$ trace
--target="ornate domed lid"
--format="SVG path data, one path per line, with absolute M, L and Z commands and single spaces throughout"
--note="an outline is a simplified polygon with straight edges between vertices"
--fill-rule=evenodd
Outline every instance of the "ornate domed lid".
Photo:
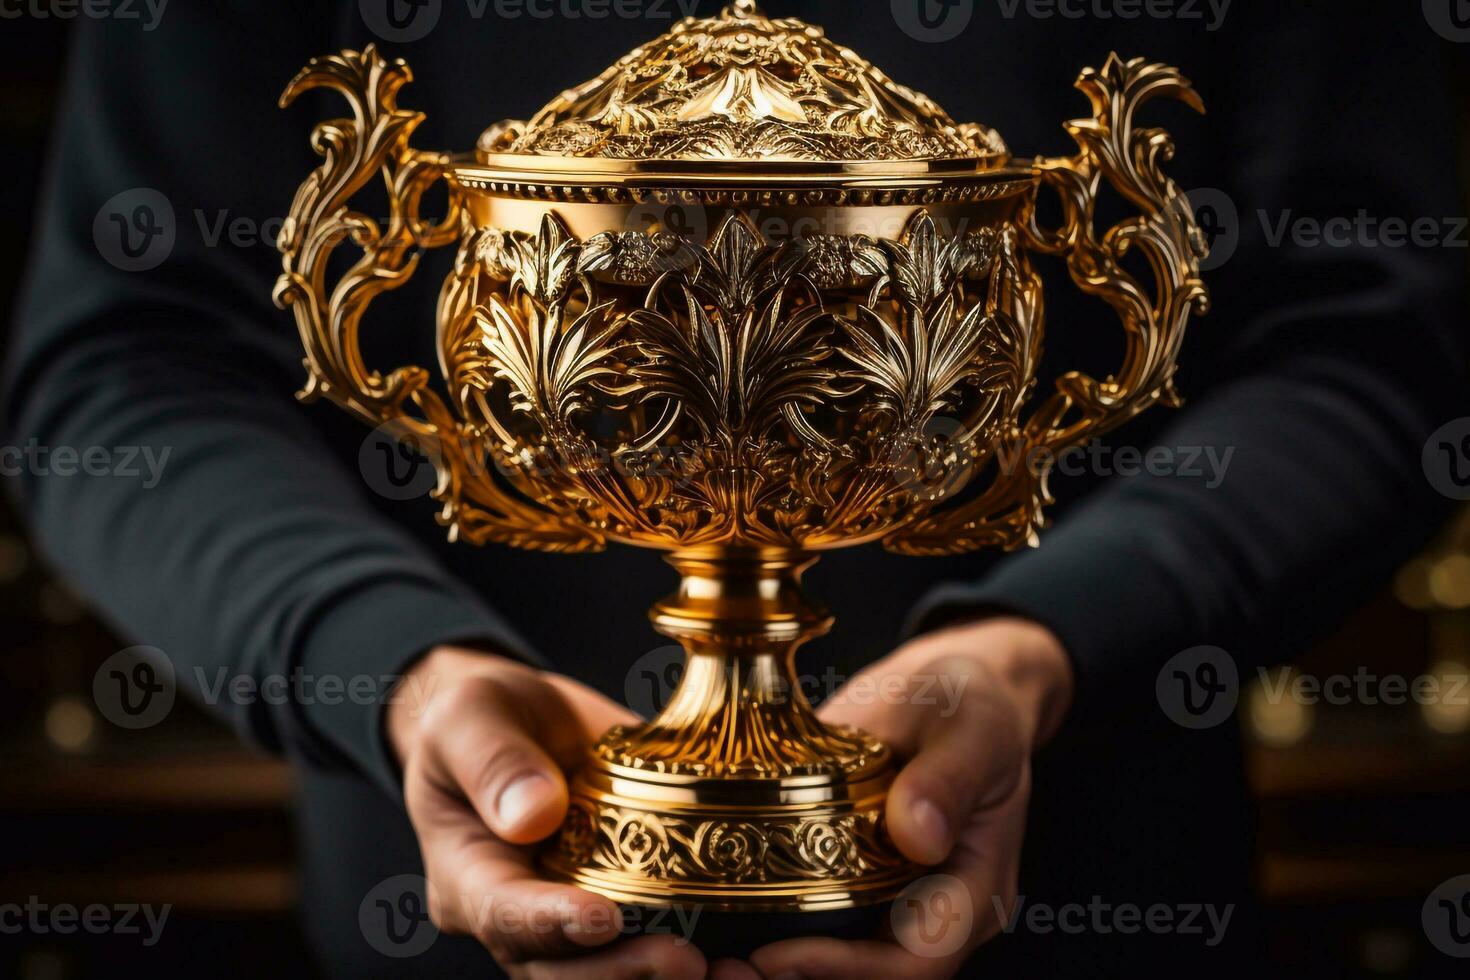
M 795 19 L 769 19 L 749 0 L 738 0 L 716 17 L 684 19 L 665 35 L 631 52 L 596 79 L 559 95 L 528 123 L 504 122 L 485 132 L 478 145 L 480 160 L 533 169 L 559 158 L 563 171 L 574 161 L 599 170 L 598 162 L 660 163 L 667 172 L 679 171 L 678 163 L 760 164 L 780 168 L 825 169 L 824 165 L 878 164 L 945 163 L 945 169 L 990 170 L 1009 162 L 1005 145 L 993 130 L 974 124 L 959 125 L 930 98 L 897 83 L 854 52 L 829 40 L 821 29 Z

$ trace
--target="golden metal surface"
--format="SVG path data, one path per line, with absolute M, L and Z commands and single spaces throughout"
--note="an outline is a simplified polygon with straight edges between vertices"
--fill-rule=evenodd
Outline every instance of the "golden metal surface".
M 806 161 L 839 162 L 883 160 L 961 159 L 972 166 L 1003 163 L 1008 153 L 997 133 L 977 124 L 960 126 L 929 98 L 897 83 L 854 52 L 827 39 L 821 29 L 794 19 L 769 20 L 752 5 L 734 4 L 716 18 L 683 20 L 669 33 L 629 53 L 600 76 L 557 97 L 526 124 L 510 121 L 497 124 L 481 137 L 478 148 L 482 155 L 525 154 L 550 157 L 631 160 Z
M 1204 250 L 1185 196 L 1159 169 L 1174 151 L 1165 132 L 1134 127 L 1136 107 L 1157 94 L 1201 104 L 1174 68 L 1115 57 L 1078 79 L 1094 115 L 1068 124 L 1079 154 L 1015 167 L 995 145 L 797 21 L 769 21 L 743 3 L 714 19 L 686 22 L 521 126 L 501 126 L 474 160 L 418 151 L 408 141 L 422 117 L 395 104 L 409 69 L 369 48 L 314 60 L 287 88 L 283 103 L 316 86 L 340 91 L 353 115 L 319 124 L 312 141 L 325 160 L 301 187 L 279 240 L 284 264 L 276 299 L 294 310 L 307 356 L 306 398 L 325 396 L 372 424 L 390 424 L 425 448 L 439 469 L 440 518 L 455 538 L 561 552 L 595 551 L 614 541 L 667 550 L 683 585 L 653 610 L 654 627 L 687 647 L 687 672 L 667 707 L 645 726 L 609 731 L 573 783 L 571 817 L 544 859 L 548 872 L 623 901 L 751 910 L 840 908 L 891 898 L 915 872 L 887 842 L 882 808 L 895 760 L 869 735 L 822 725 L 795 682 L 794 652 L 832 621 L 801 592 L 800 574 L 823 550 L 873 541 L 916 556 L 1036 543 L 1054 456 L 1160 403 L 1175 403 L 1174 368 L 1189 315 L 1208 305 L 1197 267 Z M 1116 310 L 1126 337 L 1122 366 L 1108 378 L 1069 373 L 1032 409 L 1044 329 L 1041 286 L 1028 254 L 1062 256 L 1075 283 Z M 457 258 L 438 303 L 441 394 L 416 365 L 381 373 L 363 363 L 358 330 L 370 301 L 412 276 L 420 250 L 458 243 Z M 386 181 L 391 211 L 384 224 L 352 210 L 352 198 L 375 176 Z M 1106 183 L 1138 214 L 1100 231 L 1092 215 Z M 441 179 L 450 190 L 444 218 L 423 219 L 419 201 Z M 345 240 L 363 253 L 339 280 L 328 276 L 328 260 Z M 1034 216 L 1041 191 L 1059 196 L 1062 225 L 1046 228 Z M 672 229 L 661 206 L 694 212 L 704 229 Z M 1138 281 L 1120 263 L 1129 250 L 1146 258 L 1152 281 Z M 674 123 L 698 137 L 670 142 Z

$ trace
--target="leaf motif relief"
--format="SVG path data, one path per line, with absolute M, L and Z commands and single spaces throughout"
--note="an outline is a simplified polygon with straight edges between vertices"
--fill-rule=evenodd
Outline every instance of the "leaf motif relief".
M 553 212 L 543 217 L 539 232 L 533 239 L 510 235 L 512 277 L 510 289 L 524 291 L 544 306 L 552 306 L 564 299 L 575 275 L 581 246 L 564 224 Z
M 853 364 L 858 376 L 872 391 L 874 407 L 892 416 L 900 429 L 915 426 L 951 405 L 962 383 L 981 379 L 993 369 L 986 355 L 986 341 L 1002 331 L 999 322 L 988 316 L 983 305 L 975 304 L 958 313 L 953 295 L 944 295 L 932 311 L 911 310 L 901 326 L 868 305 L 858 307 L 856 318 L 841 320 L 850 345 L 842 348 L 842 354 Z
M 678 268 L 659 268 L 653 236 L 609 232 L 579 244 L 554 217 L 535 235 L 509 234 L 497 245 L 477 244 L 479 254 L 507 255 L 508 277 L 495 280 L 483 259 L 472 268 L 492 289 L 472 319 L 473 343 L 446 358 L 456 376 L 474 384 L 474 398 L 459 400 L 485 421 L 514 459 L 522 493 L 564 499 L 611 537 L 681 547 L 737 542 L 772 547 L 823 546 L 906 523 L 943 496 L 914 485 L 894 463 L 921 449 L 928 421 L 941 411 L 962 411 L 965 425 L 954 452 L 986 454 L 1001 426 L 1015 425 L 1019 368 L 1030 349 L 992 295 L 1005 286 L 994 266 L 995 236 L 972 234 L 958 247 L 933 241 L 933 224 L 917 214 L 900 252 L 866 236 L 772 245 L 740 214 L 725 220 L 694 260 Z M 902 276 L 938 278 L 917 304 L 903 301 Z M 868 302 L 827 306 L 828 289 L 867 290 Z M 533 421 L 535 429 L 507 428 L 512 411 Z M 983 448 L 957 445 L 972 435 L 985 440 Z M 573 422 L 583 414 L 596 414 L 595 427 Z
M 834 383 L 836 371 L 822 363 L 830 358 L 830 319 L 819 303 L 795 301 L 788 296 L 793 286 L 807 291 L 800 277 L 802 264 L 788 260 L 787 252 L 769 247 L 745 219 L 734 215 L 720 227 L 693 281 L 686 281 L 682 288 L 683 318 L 653 309 L 633 312 L 634 342 L 643 356 L 629 369 L 642 385 L 644 396 L 681 399 L 685 413 L 699 425 L 701 435 L 731 449 L 759 439 L 781 419 L 796 419 L 788 408 L 798 402 L 818 403 L 843 392 Z M 800 437 L 823 439 L 798 420 L 794 427 Z
M 945 289 L 950 280 L 946 268 L 947 260 L 951 260 L 955 242 L 940 242 L 933 220 L 927 211 L 920 211 L 910 222 L 901 241 L 883 241 L 882 246 L 889 254 L 892 282 L 899 301 L 909 307 L 922 309 L 933 303 Z
M 609 386 L 618 375 L 612 364 L 619 347 L 616 338 L 620 328 L 611 316 L 611 304 L 604 304 L 582 313 L 564 330 L 561 325 L 563 313 L 558 309 L 545 316 L 534 304 L 524 304 L 518 316 L 497 296 L 492 296 L 488 306 L 477 314 L 483 346 L 494 377 L 507 383 L 513 410 L 533 415 L 543 427 L 570 423 L 576 415 L 590 408 L 590 392 L 600 386 Z
M 858 306 L 856 319 L 841 318 L 840 322 L 852 345 L 841 349 L 841 354 L 855 366 L 857 379 L 871 389 L 869 393 L 874 408 L 899 417 L 903 416 L 915 372 L 912 355 L 907 342 L 900 330 L 869 306 Z
M 963 381 L 976 379 L 985 368 L 984 344 L 987 334 L 992 333 L 997 323 L 986 314 L 984 306 L 978 304 L 961 313 L 956 310 L 952 296 L 946 296 L 933 316 L 926 323 L 930 336 L 925 348 L 928 363 L 922 373 L 921 410 L 928 413 L 936 413 L 951 405 L 957 389 Z
M 710 296 L 716 306 L 728 313 L 745 309 L 755 302 L 757 292 L 763 284 L 757 270 L 773 250 L 743 214 L 732 213 L 724 219 L 711 241 L 709 249 L 703 253 L 695 285 Z M 784 281 L 766 280 L 765 285 L 784 285 Z
M 776 420 L 776 415 L 790 405 L 801 402 L 820 404 L 824 398 L 843 394 L 835 384 L 836 372 L 824 365 L 832 352 L 826 341 L 829 334 L 830 315 L 819 306 L 808 306 L 788 314 L 778 294 L 761 315 L 746 314 L 739 347 L 740 425 L 752 435 L 763 434 Z

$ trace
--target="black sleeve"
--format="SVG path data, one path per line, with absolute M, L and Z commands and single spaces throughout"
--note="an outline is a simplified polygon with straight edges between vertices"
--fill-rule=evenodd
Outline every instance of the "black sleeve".
M 361 478 L 337 462 L 292 396 L 304 376 L 291 318 L 272 306 L 268 290 L 280 263 L 272 248 L 211 247 L 210 231 L 221 215 L 267 229 L 315 162 L 305 142 L 311 106 L 283 114 L 275 104 L 285 80 L 328 43 L 322 4 L 174 4 L 151 32 L 121 21 L 79 20 L 27 288 L 19 307 L 6 391 L 6 427 L 12 444 L 64 447 L 144 450 L 163 468 L 158 479 L 133 455 L 140 477 L 69 475 L 39 465 L 21 479 L 18 492 L 45 553 L 121 631 L 167 654 L 182 688 L 202 697 L 224 677 L 355 680 L 359 686 L 346 697 L 330 685 L 307 697 L 229 699 L 211 705 L 243 735 L 316 764 L 352 766 L 394 785 L 380 727 L 382 692 L 413 659 L 442 641 L 473 640 L 516 652 L 525 648 L 500 620 L 366 500 Z M 152 269 L 142 230 L 173 228 L 171 251 Z M 136 255 L 124 250 L 112 214 L 120 213 Z
M 1215 297 L 1214 313 L 1193 323 L 1183 351 L 1186 406 L 1157 440 L 1167 449 L 1209 448 L 1230 461 L 1223 481 L 1145 475 L 1109 480 L 1042 533 L 1040 548 L 1006 557 L 983 581 L 941 588 L 914 613 L 916 629 L 982 608 L 1024 613 L 1053 627 L 1075 659 L 1081 698 L 1152 688 L 1153 676 L 1170 656 L 1198 644 L 1225 644 L 1243 667 L 1278 659 L 1359 603 L 1446 518 L 1452 502 L 1428 481 L 1420 456 L 1432 432 L 1470 411 L 1463 329 L 1466 238 L 1463 203 L 1456 187 L 1449 53 L 1415 8 L 1368 4 L 1349 15 L 1334 5 L 1237 5 L 1218 39 L 1205 86 L 1214 158 L 1193 171 L 1214 175 L 1200 196 L 1216 206 L 1221 254 L 1205 277 Z M 1421 243 L 1404 242 L 1403 226 L 1421 222 Z M 1178 164 L 1200 151 L 1181 144 Z

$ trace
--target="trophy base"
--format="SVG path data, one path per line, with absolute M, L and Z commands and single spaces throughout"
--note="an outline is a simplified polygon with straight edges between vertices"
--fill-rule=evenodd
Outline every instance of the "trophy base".
M 883 810 L 893 773 L 888 751 L 865 737 L 860 742 L 872 755 L 832 759 L 833 772 L 775 777 L 704 777 L 648 771 L 595 758 L 572 782 L 569 818 L 541 861 L 549 875 L 628 905 L 656 908 L 695 907 L 704 913 L 833 912 L 889 902 L 919 871 L 900 856 L 887 835 Z M 628 733 L 614 729 L 599 746 L 600 754 L 628 740 Z
M 657 630 L 682 642 L 688 654 L 681 682 L 657 718 L 637 728 L 612 728 L 571 783 L 569 817 L 541 860 L 547 874 L 628 905 L 729 913 L 828 912 L 872 905 L 893 899 L 920 871 L 898 853 L 887 833 L 884 808 L 896 767 L 888 747 L 865 733 L 819 721 L 795 679 L 795 648 L 831 627 L 831 616 L 803 595 L 799 576 L 816 559 L 796 552 L 677 552 L 669 559 L 682 574 L 680 592 L 654 607 L 652 618 Z

